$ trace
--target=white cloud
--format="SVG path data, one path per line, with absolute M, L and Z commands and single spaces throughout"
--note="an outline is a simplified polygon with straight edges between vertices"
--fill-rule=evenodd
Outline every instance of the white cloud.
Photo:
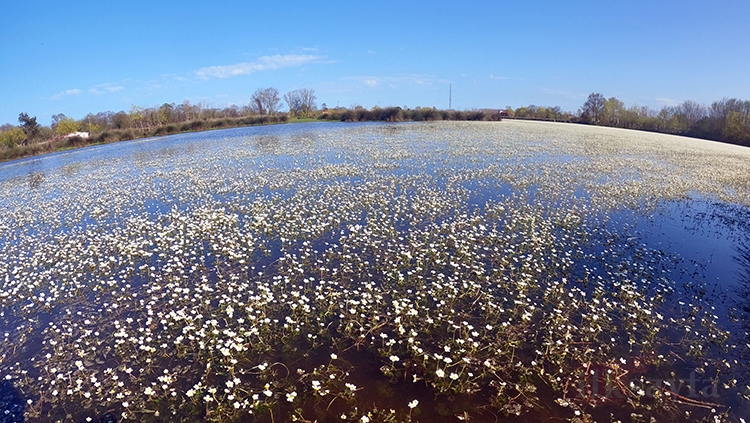
M 93 87 L 87 91 L 90 93 L 96 95 L 111 93 L 122 91 L 125 89 L 124 86 L 118 85 L 114 83 L 104 83 L 106 84 L 101 84 Z
M 366 79 L 362 82 L 366 85 L 372 87 L 376 86 L 378 83 L 378 81 L 374 79 Z
M 82 92 L 81 91 L 80 89 L 70 89 L 56 94 L 52 96 L 52 99 L 60 99 L 66 96 L 78 95 Z
M 509 77 L 499 76 L 497 76 L 490 74 L 490 79 L 497 80 L 506 80 L 510 79 Z
M 274 70 L 289 67 L 299 66 L 308 63 L 319 61 L 323 57 L 315 55 L 277 55 L 271 56 L 266 56 L 260 57 L 256 62 L 244 62 L 232 65 L 203 67 L 194 72 L 200 79 L 217 78 L 225 78 L 242 75 L 248 75 L 256 71 Z

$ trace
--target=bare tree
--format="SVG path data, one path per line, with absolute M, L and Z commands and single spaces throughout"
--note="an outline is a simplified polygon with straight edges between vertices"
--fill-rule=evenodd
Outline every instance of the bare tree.
M 303 114 L 308 114 L 316 110 L 317 108 L 316 100 L 317 98 L 313 89 L 308 88 L 304 88 L 299 90 L 302 101 L 302 110 Z
M 294 90 L 289 92 L 284 95 L 284 99 L 289 109 L 289 114 L 294 116 L 295 115 L 299 115 L 301 112 L 301 100 L 298 94 L 298 90 Z
M 277 111 L 280 101 L 278 89 L 273 88 L 257 89 L 251 98 L 251 107 L 257 108 L 258 113 L 265 114 L 274 115 Z
M 685 122 L 685 130 L 688 130 L 697 122 L 708 115 L 708 110 L 706 106 L 696 102 L 688 100 L 684 102 L 677 107 L 676 112 Z
M 294 115 L 308 115 L 317 109 L 315 90 L 308 88 L 303 88 L 297 90 L 291 91 L 284 95 L 284 99 L 288 105 L 290 113 Z

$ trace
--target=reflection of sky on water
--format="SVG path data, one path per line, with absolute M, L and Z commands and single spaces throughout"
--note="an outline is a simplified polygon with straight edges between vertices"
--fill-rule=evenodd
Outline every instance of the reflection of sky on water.
M 747 211 L 740 215 L 743 211 L 739 208 L 729 208 L 713 202 L 699 200 L 680 203 L 671 202 L 649 219 L 643 219 L 634 229 L 643 236 L 643 242 L 652 247 L 678 253 L 684 260 L 686 264 L 693 264 L 697 272 L 696 276 L 710 285 L 715 284 L 724 288 L 730 288 L 736 285 L 740 269 L 734 257 L 737 252 L 738 242 L 749 235 L 744 220 L 747 216 Z
M 748 270 L 749 262 L 743 263 L 737 259 L 743 240 L 750 239 L 749 215 L 748 210 L 742 207 L 702 199 L 677 202 L 673 201 L 662 203 L 656 212 L 643 215 L 639 213 L 625 212 L 618 213 L 628 216 L 627 232 L 652 249 L 668 252 L 678 258 L 679 262 L 668 276 L 678 283 L 677 288 L 688 286 L 702 291 L 713 302 L 723 323 L 730 324 L 727 318 L 730 307 L 738 307 L 738 293 L 741 288 L 741 275 Z
M 746 331 L 750 331 L 750 235 L 744 240 L 742 241 L 737 250 L 737 253 L 734 258 L 740 269 L 739 272 L 739 295 L 737 299 L 740 309 L 743 314 L 744 322 L 744 327 Z M 747 340 L 750 341 L 750 335 Z

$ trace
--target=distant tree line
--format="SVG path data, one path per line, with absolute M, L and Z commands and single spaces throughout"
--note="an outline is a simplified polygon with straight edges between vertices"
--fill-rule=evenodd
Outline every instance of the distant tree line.
M 495 110 L 475 110 L 471 111 L 443 110 L 425 107 L 408 108 L 394 107 L 386 107 L 382 108 L 377 106 L 367 109 L 358 105 L 348 108 L 324 109 L 319 116 L 320 119 L 334 120 L 348 122 L 381 121 L 390 122 L 421 121 L 459 120 L 482 121 L 494 120 L 497 121 L 501 120 L 500 114 Z
M 692 101 L 687 101 L 675 106 L 664 106 L 660 111 L 644 106 L 634 105 L 626 108 L 624 102 L 614 97 L 606 98 L 598 93 L 591 93 L 577 113 L 563 112 L 559 106 L 545 107 L 531 105 L 514 109 L 509 106 L 499 112 L 503 115 L 511 118 L 570 122 L 615 127 L 681 135 L 742 145 L 750 146 L 750 102 L 732 98 L 715 101 L 709 106 Z
M 714 102 L 709 106 L 692 101 L 687 101 L 675 106 L 666 106 L 658 111 L 646 107 L 634 106 L 626 108 L 623 102 L 613 97 L 607 99 L 599 93 L 592 93 L 579 111 L 577 120 L 583 123 L 682 135 L 742 145 L 750 146 L 750 102 L 736 99 L 724 99 Z
M 501 115 L 513 118 L 525 119 L 542 120 L 567 122 L 571 122 L 576 118 L 572 113 L 564 111 L 558 106 L 548 107 L 532 105 L 521 107 L 514 109 L 508 105 L 505 109 L 500 111 Z

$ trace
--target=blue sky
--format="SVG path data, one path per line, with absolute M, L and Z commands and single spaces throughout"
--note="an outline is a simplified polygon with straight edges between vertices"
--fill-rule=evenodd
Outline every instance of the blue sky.
M 0 123 L 17 123 L 18 114 L 25 111 L 47 126 L 57 112 L 78 119 L 90 112 L 129 110 L 132 105 L 147 107 L 186 100 L 215 107 L 247 104 L 256 88 L 275 87 L 282 93 L 304 87 L 315 89 L 319 105 L 408 106 L 448 107 L 449 83 L 453 92 L 454 109 L 518 107 L 523 105 L 558 106 L 575 112 L 591 92 L 654 108 L 689 100 L 708 104 L 723 97 L 750 98 L 750 2 L 746 1 L 553 1 L 339 1 L 335 2 L 231 1 L 28 1 L 5 2 L 0 8 Z

